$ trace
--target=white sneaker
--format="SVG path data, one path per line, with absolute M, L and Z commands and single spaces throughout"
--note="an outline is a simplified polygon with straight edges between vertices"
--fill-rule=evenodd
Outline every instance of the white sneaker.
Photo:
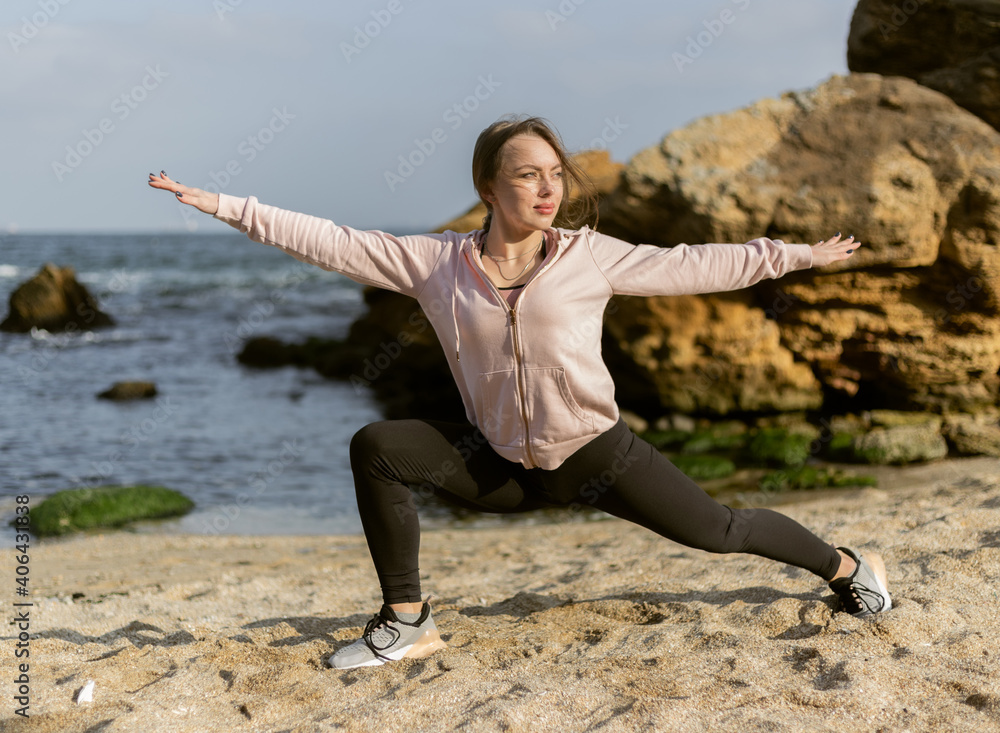
M 853 559 L 858 564 L 852 575 L 830 581 L 829 586 L 840 598 L 844 611 L 858 617 L 865 617 L 890 610 L 893 605 L 887 587 L 887 577 L 884 563 L 880 555 L 874 553 L 859 556 L 846 547 L 837 548 Z
M 388 603 L 368 622 L 360 639 L 334 653 L 326 660 L 330 666 L 339 669 L 349 669 L 365 666 L 375 666 L 404 658 L 421 658 L 447 647 L 446 643 L 441 639 L 431 616 L 429 604 L 424 601 L 418 620 L 412 623 L 401 621 Z

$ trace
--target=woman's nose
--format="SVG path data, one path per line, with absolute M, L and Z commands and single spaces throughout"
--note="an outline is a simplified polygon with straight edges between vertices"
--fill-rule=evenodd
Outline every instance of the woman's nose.
M 557 185 L 557 179 L 543 176 L 540 182 L 540 194 L 553 194 Z

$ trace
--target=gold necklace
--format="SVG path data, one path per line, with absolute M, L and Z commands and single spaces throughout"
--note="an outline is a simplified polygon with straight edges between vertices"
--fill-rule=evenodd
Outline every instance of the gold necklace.
M 509 282 L 518 279 L 527 269 L 533 261 L 533 258 L 526 263 L 522 270 L 512 277 L 508 277 L 501 271 L 500 262 L 505 262 L 519 259 L 529 253 L 523 253 L 515 257 L 509 258 L 497 258 L 488 252 L 484 238 L 483 247 L 483 252 L 491 259 L 495 262 L 498 272 L 503 279 Z M 543 234 L 542 240 L 539 243 L 530 253 L 533 256 L 536 254 L 546 239 Z

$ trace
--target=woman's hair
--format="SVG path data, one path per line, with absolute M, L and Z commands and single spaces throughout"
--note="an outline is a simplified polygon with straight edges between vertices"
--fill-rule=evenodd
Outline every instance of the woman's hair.
M 483 222 L 483 230 L 489 230 L 493 214 L 493 205 L 484 198 L 483 192 L 495 181 L 502 167 L 503 159 L 502 148 L 509 139 L 518 135 L 534 135 L 549 143 L 558 156 L 564 172 L 564 189 L 562 203 L 555 224 L 569 228 L 578 228 L 586 223 L 596 229 L 598 216 L 596 189 L 585 172 L 570 157 L 558 135 L 543 118 L 509 115 L 495 122 L 481 132 L 475 144 L 472 165 L 472 175 L 477 194 L 486 207 L 488 212 Z M 574 198 L 574 190 L 579 190 L 579 194 Z

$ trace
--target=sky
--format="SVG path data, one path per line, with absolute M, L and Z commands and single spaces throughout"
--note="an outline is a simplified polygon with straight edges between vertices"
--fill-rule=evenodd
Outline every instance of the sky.
M 452 0 L 368 0 L 352 2 L 233 0 L 115 1 L 111 0 L 5 0 L 0 7 L 0 232 L 224 232 L 230 227 L 146 185 L 148 173 L 162 170 L 182 183 L 322 217 L 354 227 L 405 234 L 430 230 L 463 212 L 476 201 L 471 179 L 471 154 L 478 132 L 505 114 L 531 114 L 549 119 L 572 152 L 601 146 L 621 163 L 698 117 L 734 110 L 765 97 L 816 86 L 834 74 L 846 74 L 846 44 L 854 0 L 563 0 L 479 2 Z

